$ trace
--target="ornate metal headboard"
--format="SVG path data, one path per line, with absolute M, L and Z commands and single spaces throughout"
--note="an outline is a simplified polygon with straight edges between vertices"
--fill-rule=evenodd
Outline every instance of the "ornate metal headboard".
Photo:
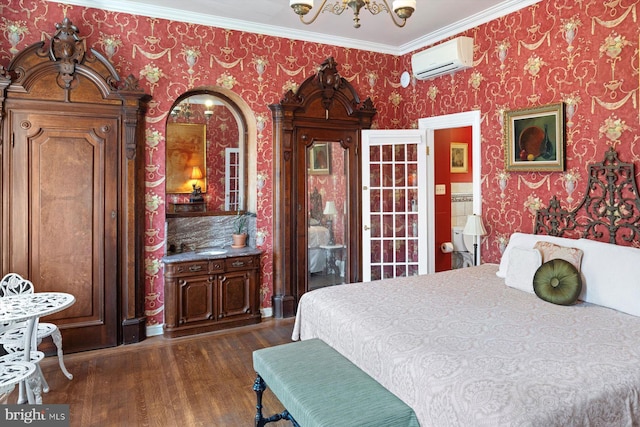
M 589 238 L 595 240 L 607 240 L 611 243 L 636 244 L 640 243 L 640 199 L 635 179 L 634 164 L 619 161 L 617 153 L 611 146 L 605 154 L 604 161 L 590 165 L 588 169 L 588 183 L 587 190 L 581 203 L 571 212 L 560 207 L 560 203 L 555 195 L 551 200 L 548 208 L 538 210 L 536 214 L 534 233 L 557 236 Z
M 309 211 L 310 215 L 310 218 L 313 218 L 317 220 L 321 223 L 323 219 L 323 208 L 322 195 L 319 193 L 317 188 L 314 188 L 314 191 L 309 195 L 310 201 L 310 207 Z

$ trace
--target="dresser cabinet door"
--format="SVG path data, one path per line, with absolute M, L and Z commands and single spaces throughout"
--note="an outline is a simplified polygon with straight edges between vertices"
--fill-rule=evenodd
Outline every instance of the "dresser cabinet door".
M 185 325 L 196 322 L 209 321 L 215 318 L 213 299 L 213 291 L 215 283 L 215 276 L 195 276 L 185 277 L 178 279 L 179 293 L 179 300 L 178 304 L 179 310 L 179 325 Z
M 251 312 L 251 291 L 254 280 L 255 273 L 252 271 L 240 271 L 236 272 L 229 272 L 221 276 L 220 280 L 219 309 L 219 318 L 228 318 L 233 316 L 244 315 Z

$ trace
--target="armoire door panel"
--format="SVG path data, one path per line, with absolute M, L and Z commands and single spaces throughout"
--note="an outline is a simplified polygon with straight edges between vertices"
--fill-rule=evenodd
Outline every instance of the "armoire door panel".
M 78 117 L 61 128 L 59 115 L 16 115 L 15 127 L 16 145 L 12 156 L 16 164 L 24 165 L 23 178 L 16 180 L 16 186 L 12 188 L 12 199 L 20 209 L 11 211 L 12 218 L 18 223 L 22 235 L 29 236 L 28 248 L 16 244 L 13 251 L 29 249 L 15 258 L 14 270 L 27 272 L 38 291 L 69 292 L 77 298 L 73 307 L 49 317 L 64 330 L 65 342 L 77 340 L 80 347 L 98 338 L 109 336 L 104 346 L 115 345 L 117 341 L 117 289 L 113 284 L 117 281 L 117 219 L 112 213 L 117 212 L 117 195 L 112 188 L 118 185 L 117 137 L 118 121 L 113 118 L 96 118 Z M 26 177 L 27 191 L 22 191 Z M 23 124 L 27 122 L 31 124 L 27 129 Z

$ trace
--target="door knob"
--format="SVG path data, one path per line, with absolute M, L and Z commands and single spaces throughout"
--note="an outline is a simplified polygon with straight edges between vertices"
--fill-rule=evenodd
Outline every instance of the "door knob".
M 367 224 L 366 226 L 365 224 L 364 229 L 366 231 L 370 230 L 370 228 Z

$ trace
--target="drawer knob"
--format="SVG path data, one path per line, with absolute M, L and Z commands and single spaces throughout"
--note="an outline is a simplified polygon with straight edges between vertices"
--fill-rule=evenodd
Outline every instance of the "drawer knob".
M 200 265 L 189 266 L 189 271 L 194 272 L 196 272 L 202 270 L 202 266 Z
M 246 264 L 242 261 L 234 261 L 232 264 L 233 267 L 241 267 L 245 265 Z

